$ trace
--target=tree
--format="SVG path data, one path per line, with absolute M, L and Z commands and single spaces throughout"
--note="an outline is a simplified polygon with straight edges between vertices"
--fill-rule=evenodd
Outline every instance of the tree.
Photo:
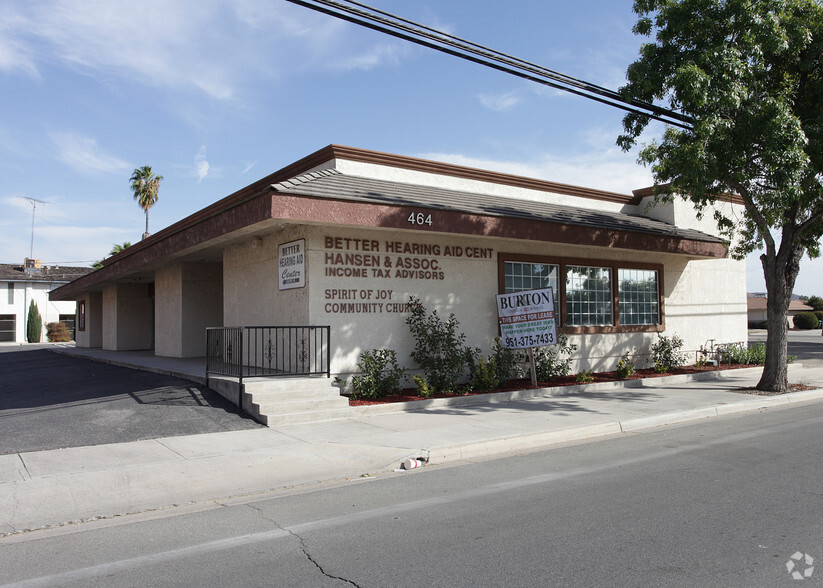
M 806 300 L 806 304 L 816 311 L 820 311 L 823 310 L 823 298 L 819 297 L 820 296 L 813 295 Z
M 655 38 L 641 47 L 640 56 L 627 70 L 628 83 L 621 90 L 625 98 L 648 102 L 663 101 L 690 118 L 687 128 L 667 127 L 661 140 L 644 146 L 638 159 L 652 168 L 659 197 L 665 200 L 679 194 L 692 201 L 700 212 L 711 208 L 721 230 L 735 243 L 731 252 L 736 259 L 760 249 L 768 296 L 767 310 L 768 332 L 765 366 L 757 389 L 784 392 L 787 388 L 787 324 L 785 318 L 804 252 L 815 258 L 820 252 L 819 240 L 823 231 L 823 97 L 823 6 L 816 0 L 635 0 L 634 9 L 639 16 L 634 33 Z M 628 151 L 648 125 L 649 118 L 631 113 L 623 119 L 624 131 L 617 143 Z M 712 205 L 727 198 L 730 193 L 742 198 L 746 214 L 742 220 L 726 216 Z
M 125 242 L 122 244 L 114 244 L 112 248 L 107 257 L 102 260 L 94 262 L 92 266 L 96 269 L 99 269 L 103 267 L 103 261 L 108 257 L 110 257 L 119 253 L 131 246 L 131 242 Z
M 155 204 L 158 199 L 158 191 L 164 176 L 155 175 L 150 166 L 143 166 L 135 169 L 130 179 L 131 184 L 131 188 L 134 194 L 134 198 L 140 207 L 144 210 L 146 217 L 146 230 L 142 237 L 144 239 L 149 236 L 148 213 L 150 208 Z
M 27 320 L 26 331 L 27 343 L 40 343 L 42 332 L 42 319 L 37 306 L 33 299 L 30 303 Z

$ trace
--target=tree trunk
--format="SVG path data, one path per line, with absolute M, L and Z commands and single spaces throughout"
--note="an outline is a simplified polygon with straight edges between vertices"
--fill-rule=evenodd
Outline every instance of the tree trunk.
M 803 253 L 803 247 L 786 247 L 786 234 L 776 256 L 773 251 L 761 255 L 767 291 L 767 318 L 768 330 L 765 363 L 760 381 L 756 386 L 758 390 L 778 392 L 788 391 L 787 364 L 787 339 L 788 331 L 787 314 L 796 278 L 799 272 L 799 261 Z

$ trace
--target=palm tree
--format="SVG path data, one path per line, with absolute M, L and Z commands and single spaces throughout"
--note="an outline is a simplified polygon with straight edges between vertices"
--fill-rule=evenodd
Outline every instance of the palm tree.
M 131 188 L 134 194 L 134 198 L 146 214 L 146 230 L 142 237 L 144 239 L 149 236 L 148 223 L 148 213 L 150 208 L 155 204 L 158 199 L 158 191 L 164 176 L 155 175 L 150 166 L 145 166 L 135 169 L 130 179 L 131 183 Z
M 114 244 L 108 256 L 112 256 L 116 254 L 121 252 L 132 245 L 131 244 L 130 242 L 125 242 L 122 244 Z

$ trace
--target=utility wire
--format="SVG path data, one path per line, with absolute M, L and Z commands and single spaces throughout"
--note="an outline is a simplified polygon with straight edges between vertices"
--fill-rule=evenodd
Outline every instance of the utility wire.
M 560 90 L 590 99 L 619 109 L 685 129 L 691 129 L 692 119 L 681 113 L 637 100 L 626 101 L 620 93 L 561 73 L 394 15 L 352 0 L 344 0 L 348 5 L 336 0 L 286 0 L 292 3 L 404 40 Z

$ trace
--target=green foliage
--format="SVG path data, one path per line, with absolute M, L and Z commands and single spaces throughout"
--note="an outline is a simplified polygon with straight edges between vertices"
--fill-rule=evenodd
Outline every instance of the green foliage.
M 50 342 L 67 342 L 71 341 L 71 334 L 65 324 L 61 322 L 51 322 L 46 325 L 47 329 L 47 340 Z
M 134 197 L 141 209 L 145 212 L 146 218 L 146 230 L 142 238 L 149 236 L 148 213 L 150 208 L 154 206 L 158 199 L 158 194 L 160 185 L 164 178 L 160 175 L 155 175 L 150 166 L 143 166 L 134 170 L 130 178 L 131 188 Z
M 814 311 L 823 311 L 823 298 L 814 295 L 810 297 L 804 302 L 809 306 L 812 307 Z
M 410 313 L 406 320 L 415 342 L 415 347 L 411 355 L 424 372 L 428 385 L 437 392 L 451 393 L 456 391 L 458 381 L 473 364 L 475 353 L 465 345 L 465 334 L 459 332 L 459 324 L 453 313 L 446 321 L 442 320 L 436 311 L 428 313 L 418 299 L 412 296 L 410 300 Z
M 740 343 L 725 345 L 720 349 L 719 359 L 720 363 L 751 365 L 761 365 L 765 363 L 766 355 L 766 346 L 764 342 L 757 341 L 749 344 Z
M 680 351 L 683 345 L 683 339 L 676 335 L 669 337 L 662 335 L 658 335 L 658 341 L 651 348 L 651 355 L 655 370 L 659 373 L 666 373 L 677 367 L 681 366 L 685 362 L 686 358 Z
M 518 355 L 514 350 L 504 347 L 500 338 L 496 337 L 494 347 L 492 353 L 492 358 L 495 364 L 495 375 L 500 383 L 504 383 L 519 376 L 520 372 L 518 364 Z
M 490 357 L 487 362 L 481 354 L 476 364 L 473 367 L 470 382 L 470 387 L 474 390 L 486 391 L 496 389 L 500 383 L 497 373 L 497 365 L 495 357 Z
M 815 311 L 814 312 L 815 316 L 817 317 L 820 322 L 823 322 L 823 310 L 817 310 Z
M 823 119 L 820 115 L 823 93 L 823 3 L 813 0 L 732 1 L 728 0 L 635 0 L 634 9 L 639 17 L 633 32 L 649 38 L 640 49 L 640 57 L 627 68 L 627 85 L 620 89 L 624 99 L 666 105 L 683 115 L 684 127 L 668 125 L 661 139 L 642 147 L 638 159 L 652 170 L 659 199 L 672 200 L 676 194 L 688 199 L 702 212 L 709 212 L 734 246 L 731 254 L 739 259 L 756 250 L 763 250 L 762 261 L 767 289 L 775 304 L 768 307 L 769 319 L 774 326 L 785 315 L 804 253 L 817 258 L 823 229 Z M 617 140 L 624 150 L 632 149 L 650 121 L 647 115 L 631 113 L 623 118 L 624 133 Z M 786 370 L 772 369 L 767 365 L 758 388 L 762 390 L 786 390 Z M 786 355 L 785 338 L 776 335 L 768 339 L 768 362 L 783 361 Z M 731 208 L 723 204 L 731 193 L 741 198 L 746 212 L 742 222 Z
M 626 351 L 617 363 L 616 371 L 616 375 L 621 379 L 629 378 L 636 370 L 636 364 L 634 358 Z
M 582 371 L 577 373 L 575 377 L 575 381 L 579 383 L 589 383 L 594 381 L 594 378 L 592 370 Z
M 425 377 L 416 374 L 413 378 L 416 388 L 418 395 L 425 398 L 429 398 L 434 395 L 434 391 L 428 384 Z
M 533 349 L 537 380 L 547 382 L 556 378 L 565 376 L 569 374 L 571 369 L 571 356 L 577 349 L 577 345 L 568 343 L 568 337 L 564 334 L 558 334 L 558 344 L 552 346 L 540 347 Z
M 41 341 L 42 331 L 42 319 L 37 306 L 33 299 L 30 303 L 27 320 L 27 331 L 26 338 L 28 343 L 37 343 Z
M 794 327 L 798 329 L 807 330 L 818 328 L 820 322 L 817 316 L 812 312 L 798 312 L 793 318 Z
M 353 398 L 375 399 L 384 397 L 392 394 L 399 390 L 401 381 L 406 377 L 406 370 L 397 365 L 396 351 L 388 349 L 376 349 L 362 352 L 360 359 L 357 366 L 360 374 L 352 377 Z

